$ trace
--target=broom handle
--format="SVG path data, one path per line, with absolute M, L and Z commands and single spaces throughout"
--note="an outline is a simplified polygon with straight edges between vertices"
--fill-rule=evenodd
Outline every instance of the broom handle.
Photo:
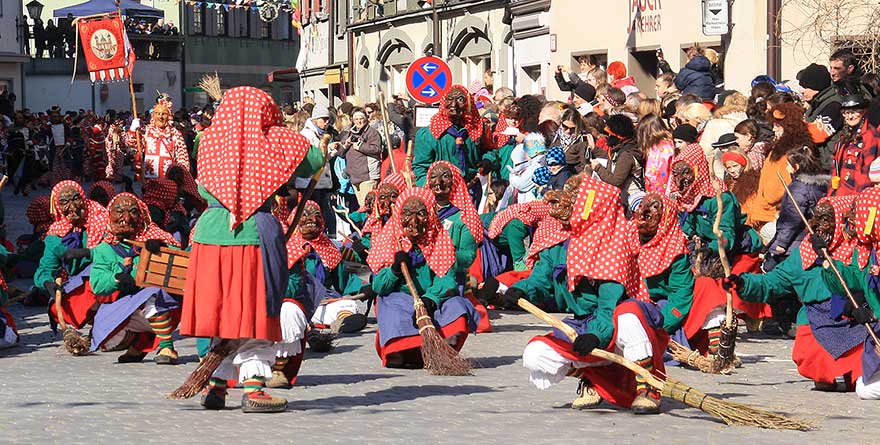
M 9 178 L 7 175 L 3 175 L 1 179 L 0 177 L 0 190 L 2 190 L 6 184 L 8 182 Z
M 357 227 L 355 223 L 350 217 L 348 210 L 338 208 L 334 206 L 333 209 L 337 214 L 342 215 L 345 219 L 356 232 L 363 238 L 363 233 L 361 229 Z
M 59 277 L 55 279 L 56 288 L 55 295 L 55 304 L 56 312 L 58 323 L 61 328 L 62 332 L 67 330 L 67 326 L 62 308 L 61 300 L 63 295 L 61 287 L 62 279 Z
M 645 379 L 648 384 L 661 391 L 664 387 L 665 383 L 658 379 L 647 370 L 627 359 L 616 354 L 601 349 L 595 348 L 590 354 L 596 357 L 615 363 L 628 369 Z M 523 309 L 555 328 L 561 331 L 573 342 L 578 335 L 574 329 L 560 320 L 543 311 L 525 299 L 519 299 L 517 303 Z
M 405 281 L 407 285 L 410 289 L 413 300 L 414 305 L 423 304 L 421 301 L 407 265 L 401 262 L 401 271 L 404 277 Z
M 303 212 L 306 203 L 310 198 L 313 193 L 320 178 L 328 162 L 327 156 L 328 150 L 328 145 L 331 138 L 329 134 L 325 134 L 322 138 L 321 145 L 323 156 L 323 163 L 321 167 L 310 179 L 309 185 L 305 192 L 301 194 L 292 222 L 291 221 L 284 239 L 289 240 L 295 232 Z
M 393 149 L 388 128 L 389 118 L 386 110 L 384 93 L 380 90 L 378 94 L 378 104 L 383 124 L 382 126 L 383 130 L 383 134 L 386 144 L 386 146 L 393 173 L 397 173 L 398 171 L 393 155 Z
M 836 277 L 845 291 L 847 297 L 855 309 L 860 306 L 859 305 L 852 294 L 841 274 L 827 250 L 827 248 L 823 248 L 821 253 L 829 264 Z M 785 192 L 805 226 L 808 232 L 812 237 L 815 233 L 793 196 L 789 188 L 781 174 L 777 170 L 776 174 L 784 188 Z M 875 344 L 875 349 L 880 355 L 880 340 L 869 323 L 865 323 L 864 325 Z
M 719 259 L 721 263 L 725 277 L 729 277 L 731 273 L 731 267 L 726 254 L 726 240 L 723 233 L 720 228 L 720 223 L 723 213 L 723 200 L 721 194 L 721 186 L 717 178 L 713 182 L 713 186 L 715 190 L 717 205 L 717 209 L 712 229 L 718 241 L 718 247 Z M 729 328 L 733 328 L 733 297 L 731 291 L 726 290 L 726 304 L 725 325 Z M 712 172 L 714 178 L 714 172 L 710 167 L 710 172 Z
M 354 301 L 363 300 L 366 294 L 363 293 L 356 294 L 335 298 L 326 298 L 320 301 L 318 305 L 324 305 L 339 301 Z

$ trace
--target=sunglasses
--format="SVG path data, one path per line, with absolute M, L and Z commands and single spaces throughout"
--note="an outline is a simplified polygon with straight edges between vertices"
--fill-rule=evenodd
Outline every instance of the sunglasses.
M 567 132 L 572 132 L 576 131 L 576 126 L 571 126 L 565 125 L 564 123 L 560 125 L 562 129 Z

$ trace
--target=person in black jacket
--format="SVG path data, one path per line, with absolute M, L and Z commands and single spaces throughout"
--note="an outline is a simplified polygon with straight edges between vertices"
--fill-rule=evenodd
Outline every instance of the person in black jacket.
M 682 94 L 691 93 L 695 94 L 707 101 L 711 100 L 715 97 L 716 91 L 711 72 L 711 62 L 704 55 L 696 55 L 679 71 L 675 78 L 675 86 Z
M 809 104 L 809 109 L 805 115 L 805 120 L 810 123 L 809 129 L 812 140 L 819 148 L 823 165 L 830 168 L 830 159 L 839 137 L 839 131 L 843 126 L 843 118 L 841 112 L 841 97 L 832 82 L 832 78 L 828 70 L 825 66 L 813 63 L 802 70 L 796 75 L 802 89 L 804 98 Z
M 579 73 L 569 72 L 565 74 L 567 71 L 563 65 L 558 65 L 555 75 L 555 79 L 560 90 L 563 91 L 574 91 L 579 82 L 587 82 L 587 74 L 598 66 L 592 56 L 580 56 L 577 58 L 579 65 Z

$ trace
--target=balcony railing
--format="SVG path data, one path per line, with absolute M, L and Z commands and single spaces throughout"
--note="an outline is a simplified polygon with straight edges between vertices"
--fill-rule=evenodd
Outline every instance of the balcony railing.
M 182 37 L 178 35 L 144 34 L 128 33 L 129 40 L 138 60 L 180 61 L 182 49 L 181 45 Z M 31 34 L 26 49 L 27 54 L 36 59 L 72 59 L 74 52 L 72 47 L 73 43 L 63 37 L 59 37 L 53 40 L 45 40 L 37 43 Z M 80 42 L 79 51 L 83 50 Z

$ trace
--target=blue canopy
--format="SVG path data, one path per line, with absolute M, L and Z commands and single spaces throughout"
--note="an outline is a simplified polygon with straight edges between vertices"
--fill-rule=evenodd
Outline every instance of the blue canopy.
M 76 17 L 80 17 L 115 12 L 117 9 L 116 0 L 90 0 L 83 3 L 63 8 L 53 10 L 53 16 L 57 18 L 67 17 L 68 13 Z M 164 18 L 164 11 L 160 9 L 155 8 L 138 3 L 132 0 L 120 0 L 120 8 L 124 16 L 139 17 Z

